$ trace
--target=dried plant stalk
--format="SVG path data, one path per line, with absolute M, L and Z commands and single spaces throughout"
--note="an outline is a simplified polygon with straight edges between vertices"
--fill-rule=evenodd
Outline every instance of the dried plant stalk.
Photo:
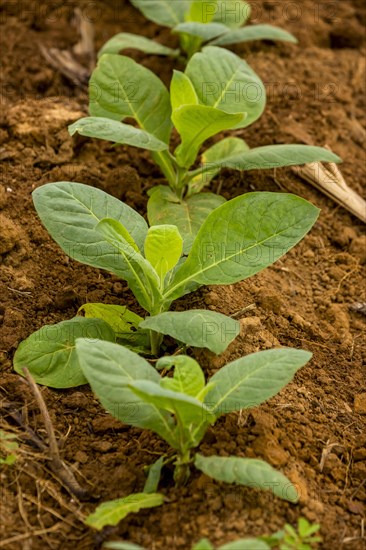
M 342 206 L 366 224 L 366 201 L 356 192 L 347 185 L 337 165 L 333 163 L 318 163 L 314 162 L 301 166 L 293 167 L 293 170 L 303 179 L 321 191 L 326 195 Z

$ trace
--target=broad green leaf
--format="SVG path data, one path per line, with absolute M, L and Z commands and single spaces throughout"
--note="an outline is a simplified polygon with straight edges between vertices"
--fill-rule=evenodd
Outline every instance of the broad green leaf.
M 79 308 L 78 313 L 83 311 L 86 318 L 96 318 L 101 319 L 106 322 L 111 326 L 115 333 L 118 343 L 138 353 L 148 355 L 150 354 L 150 331 L 138 329 L 139 323 L 144 319 L 131 311 L 125 306 L 97 303 L 87 303 Z
M 173 27 L 180 22 L 184 21 L 185 15 L 190 9 L 191 0 L 135 0 L 130 0 L 132 4 L 142 12 L 145 16 L 145 17 L 158 24 L 169 27 Z
M 201 157 L 202 164 L 204 165 L 211 163 L 219 162 L 223 159 L 249 151 L 249 147 L 244 140 L 234 137 L 229 137 L 221 140 L 209 148 L 204 151 Z
M 153 463 L 148 469 L 148 476 L 144 486 L 143 492 L 148 494 L 157 492 L 160 479 L 161 475 L 161 471 L 164 464 L 164 456 L 161 456 L 158 460 Z
M 87 339 L 77 339 L 76 348 L 80 365 L 85 377 L 104 408 L 114 416 L 126 424 L 154 431 L 163 438 L 174 448 L 176 444 L 173 432 L 174 426 L 173 418 L 167 413 L 143 401 L 128 387 L 129 383 L 136 380 L 152 381 L 159 385 L 160 377 L 157 371 L 145 360 L 135 353 L 120 345 L 103 342 L 92 344 Z
M 290 194 L 262 192 L 255 192 L 237 197 L 216 208 L 206 219 L 198 233 L 185 263 L 180 268 L 163 294 L 166 299 L 173 300 L 182 295 L 187 284 L 193 281 L 202 284 L 230 284 L 246 279 L 272 264 L 302 239 L 316 221 L 320 210 L 302 198 Z
M 296 371 L 305 365 L 311 359 L 312 353 L 294 348 L 279 348 L 254 353 L 240 358 L 228 364 L 218 371 L 209 381 L 215 384 L 210 393 L 206 398 L 205 402 L 217 416 L 241 409 L 256 407 L 279 392 L 285 385 L 291 381 Z
M 166 312 L 147 318 L 140 324 L 141 328 L 147 328 L 170 336 L 188 345 L 207 348 L 217 354 L 222 353 L 232 341 L 236 338 L 240 331 L 240 325 L 238 321 L 219 313 L 213 311 L 196 309 L 180 312 Z
M 204 538 L 202 539 L 192 547 L 192 550 L 214 550 L 214 548 L 208 539 Z
M 154 311 L 156 306 L 161 302 L 161 294 L 159 290 L 160 282 L 156 272 L 148 261 L 124 238 L 126 230 L 120 222 L 109 218 L 105 218 L 99 222 L 96 228 L 103 236 L 115 249 L 118 256 L 122 257 L 125 265 L 124 279 L 127 281 L 137 300 L 143 308 L 150 312 Z
M 265 89 L 261 80 L 246 62 L 233 53 L 225 49 L 207 45 L 201 52 L 195 54 L 188 63 L 185 73 L 191 81 L 201 104 L 213 107 L 228 113 L 246 113 L 246 117 L 237 123 L 235 128 L 243 128 L 251 124 L 260 117 L 263 112 L 266 101 Z
M 174 69 L 173 76 L 171 81 L 170 90 L 170 96 L 172 108 L 173 112 L 174 111 L 183 105 L 193 105 L 198 104 L 198 100 L 197 95 L 189 78 L 183 73 Z
M 174 192 L 167 186 L 155 186 L 149 199 L 147 209 L 149 222 L 151 226 L 163 224 L 167 224 L 176 225 L 184 241 L 183 248 L 183 253 L 186 254 L 190 251 L 192 244 L 199 230 L 209 214 L 216 208 L 226 202 L 222 196 L 211 193 L 200 193 L 180 201 Z
M 111 326 L 117 337 L 122 337 L 126 338 L 129 336 L 133 337 L 136 333 L 137 328 L 139 324 L 143 319 L 143 318 L 131 311 L 125 306 L 100 303 L 86 303 L 79 308 L 78 313 L 84 312 L 86 318 L 96 318 L 101 319 Z
M 176 266 L 182 254 L 183 244 L 183 240 L 176 226 L 167 224 L 165 225 L 156 225 L 149 228 L 144 247 L 145 256 L 157 273 L 163 286 L 166 274 Z
M 189 188 L 196 193 L 200 192 L 203 187 L 207 186 L 214 177 L 219 173 L 222 168 L 222 161 L 228 157 L 235 156 L 244 153 L 249 150 L 249 148 L 245 141 L 239 138 L 233 137 L 228 137 L 218 142 L 205 151 L 204 152 L 201 157 L 201 167 L 198 169 L 191 172 L 194 176 L 189 182 Z
M 191 0 L 190 4 L 190 9 L 186 16 L 186 21 L 193 22 L 198 22 L 203 23 L 207 25 L 213 19 L 215 12 L 215 8 L 217 4 L 217 0 Z
M 128 33 L 118 33 L 105 43 L 98 53 L 98 57 L 104 54 L 117 54 L 126 49 L 136 49 L 148 54 L 159 55 L 163 55 L 175 57 L 179 54 L 179 50 L 175 50 L 165 46 L 155 41 L 139 35 Z
M 76 133 L 85 136 L 110 141 L 115 143 L 128 145 L 153 151 L 160 151 L 168 149 L 168 145 L 158 139 L 148 132 L 124 123 L 109 118 L 99 117 L 86 117 L 80 119 L 68 127 L 71 136 Z
M 174 374 L 173 378 L 168 377 L 164 377 L 161 381 L 160 385 L 166 389 L 183 393 L 199 399 L 200 391 L 201 393 L 205 386 L 205 378 L 202 370 L 199 364 L 191 357 L 184 355 L 176 355 L 178 356 L 163 357 L 157 362 L 156 367 L 159 370 L 163 368 L 168 369 L 174 366 Z
M 140 251 L 134 240 L 122 223 L 112 218 L 103 218 L 96 227 L 97 231 L 99 231 L 106 235 L 107 238 L 111 240 L 118 240 L 124 246 L 128 245 L 130 247 L 136 252 L 139 253 Z
M 201 38 L 205 42 L 213 39 L 228 32 L 228 28 L 224 25 L 219 23 L 211 23 L 189 22 L 179 23 L 173 30 L 172 33 L 184 33 L 196 37 Z
M 214 456 L 206 457 L 196 453 L 195 462 L 195 466 L 204 473 L 216 480 L 247 486 L 257 489 L 270 490 L 277 496 L 285 500 L 292 502 L 297 502 L 299 497 L 296 489 L 288 479 L 288 478 L 265 462 L 260 460 L 237 457 L 224 457 Z
M 173 413 L 180 419 L 179 423 L 185 431 L 191 432 L 193 425 L 201 425 L 203 420 L 207 423 L 214 422 L 215 417 L 207 407 L 202 402 L 195 398 L 186 394 L 166 389 L 157 383 L 146 380 L 137 380 L 129 383 L 129 388 L 139 397 L 142 402 L 149 403 L 159 409 Z M 180 441 L 179 446 L 182 446 Z
M 290 33 L 276 26 L 264 24 L 257 25 L 253 25 L 228 31 L 211 42 L 210 45 L 215 46 L 224 46 L 241 42 L 255 40 L 277 40 L 295 43 L 297 43 L 297 39 Z
M 111 244 L 107 242 L 95 228 L 99 221 L 107 217 L 112 217 L 123 224 L 141 250 L 144 244 L 148 228 L 144 218 L 133 209 L 117 199 L 100 190 L 84 184 L 67 182 L 57 182 L 44 185 L 36 189 L 32 194 L 35 207 L 42 222 L 52 237 L 67 255 L 87 265 L 108 270 L 124 278 L 126 267 L 122 257 L 117 256 L 115 249 Z
M 270 546 L 269 546 L 263 541 L 257 538 L 249 538 L 247 539 L 242 539 L 230 542 L 223 545 L 218 548 L 218 550 L 270 550 Z
M 200 146 L 209 138 L 224 130 L 236 127 L 245 117 L 245 113 L 237 113 L 230 114 L 214 107 L 203 105 L 183 105 L 172 112 L 172 120 L 181 138 L 181 143 L 177 148 L 175 152 L 176 159 L 179 165 L 183 167 L 188 168 L 195 162 Z
M 100 340 L 115 341 L 115 335 L 111 327 L 101 319 L 89 319 L 80 317 L 75 318 L 52 325 L 45 325 L 39 330 L 32 334 L 18 346 L 14 356 L 14 370 L 23 376 L 23 367 L 27 367 L 36 383 L 56 388 L 68 388 L 86 384 L 87 381 L 80 367 L 75 348 L 75 342 L 77 338 L 85 338 L 88 345 L 97 345 Z
M 120 121 L 128 117 L 134 118 L 140 128 L 155 136 L 158 140 L 168 143 L 171 130 L 170 114 L 171 113 L 169 92 L 159 78 L 149 70 L 128 57 L 111 54 L 104 54 L 99 60 L 97 66 L 93 72 L 89 84 L 89 109 L 92 116 L 105 117 Z
M 237 170 L 247 170 L 276 168 L 322 161 L 327 162 L 341 162 L 340 158 L 329 150 L 321 147 L 298 144 L 291 144 L 287 145 L 272 145 L 260 147 L 231 155 L 221 159 L 219 162 L 222 168 L 225 167 Z
M 205 11 L 211 11 L 215 9 L 213 20 L 221 23 L 230 28 L 236 28 L 242 26 L 249 18 L 251 10 L 250 5 L 243 0 L 217 0 L 217 5 L 213 8 L 209 6 L 210 2 L 207 2 L 208 6 Z
M 137 512 L 144 508 L 149 508 L 159 506 L 163 503 L 164 499 L 163 495 L 156 493 L 135 493 L 122 498 L 105 502 L 98 506 L 96 510 L 86 518 L 85 523 L 91 527 L 98 530 L 102 530 L 105 526 L 110 525 L 115 526 L 130 513 Z

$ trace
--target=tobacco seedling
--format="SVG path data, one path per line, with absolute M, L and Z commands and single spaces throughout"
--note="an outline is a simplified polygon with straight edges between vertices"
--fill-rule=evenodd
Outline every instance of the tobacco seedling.
M 263 541 L 258 538 L 246 538 L 227 543 L 216 548 L 216 550 L 270 550 L 270 547 Z M 133 543 L 118 541 L 114 542 L 109 542 L 104 544 L 102 548 L 110 550 L 147 550 L 147 549 Z M 191 550 L 215 550 L 215 548 L 207 538 L 201 540 L 192 547 Z
M 271 536 L 266 537 L 266 535 L 260 538 L 267 544 L 269 548 L 273 548 L 281 550 L 311 550 L 316 547 L 318 543 L 322 541 L 322 538 L 317 534 L 320 528 L 320 524 L 312 524 L 304 518 L 300 517 L 298 520 L 297 528 L 295 528 L 289 524 L 285 524 L 284 528 Z
M 239 539 L 225 544 L 217 548 L 215 550 L 267 550 L 273 549 L 280 550 L 311 550 L 317 547 L 317 544 L 323 539 L 315 534 L 320 530 L 320 524 L 311 524 L 304 518 L 299 518 L 298 522 L 297 529 L 286 523 L 284 529 L 270 536 L 266 536 L 254 538 Z M 103 548 L 111 550 L 145 550 L 144 548 L 133 543 L 122 541 L 116 541 L 114 542 L 108 542 L 103 545 Z M 208 539 L 203 538 L 191 548 L 194 550 L 214 550 L 215 548 Z
M 200 50 L 203 44 L 207 44 L 224 47 L 242 42 L 257 40 L 277 40 L 296 43 L 296 38 L 288 32 L 278 27 L 267 24 L 252 25 L 243 27 L 249 19 L 251 9 L 248 3 L 242 0 L 182 0 L 131 0 L 132 4 L 142 12 L 146 18 L 160 25 L 171 28 L 173 33 L 179 35 L 180 49 L 173 49 L 143 36 L 129 33 L 119 33 L 106 42 L 98 54 L 108 53 L 116 54 L 125 49 L 135 49 L 150 54 L 177 57 L 184 61 Z
M 179 486 L 187 481 L 192 466 L 216 480 L 272 491 L 275 496 L 294 502 L 298 500 L 297 490 L 284 475 L 262 460 L 238 457 L 204 456 L 195 452 L 209 427 L 224 414 L 257 406 L 276 394 L 292 379 L 297 370 L 306 364 L 312 356 L 309 352 L 291 348 L 278 348 L 251 354 L 229 363 L 220 369 L 205 383 L 204 374 L 200 366 L 193 358 L 183 355 L 160 358 L 154 368 L 145 359 L 124 347 L 108 342 L 101 341 L 94 343 L 87 339 L 76 339 L 76 350 L 81 368 L 92 389 L 105 409 L 125 424 L 153 431 L 166 441 L 171 449 L 165 458 L 164 464 L 174 464 L 174 480 Z M 163 369 L 167 374 L 162 377 L 157 371 Z M 160 458 L 158 464 L 161 471 L 164 459 Z M 155 489 L 158 483 L 160 471 L 156 475 Z M 174 366 L 173 376 L 168 376 Z
M 207 47 L 201 52 L 194 55 L 183 72 L 175 71 L 171 82 L 170 93 L 157 76 L 128 57 L 107 54 L 102 56 L 90 80 L 90 116 L 78 120 L 69 127 L 70 132 L 149 150 L 170 186 L 158 185 L 151 189 L 148 205 L 148 217 L 150 225 L 168 224 L 177 226 L 184 240 L 185 251 L 187 251 L 197 231 L 210 211 L 226 201 L 223 197 L 210 192 L 200 193 L 224 167 L 239 170 L 265 169 L 304 164 L 317 161 L 336 162 L 341 160 L 325 148 L 303 145 L 272 145 L 250 149 L 243 139 L 236 137 L 227 137 L 217 142 L 202 153 L 200 166 L 197 161 L 201 145 L 208 139 L 226 130 L 238 130 L 247 127 L 260 117 L 265 107 L 266 95 L 263 83 L 246 62 L 231 52 L 217 47 Z M 172 153 L 169 149 L 173 127 L 178 132 L 181 142 Z M 125 119 L 133 119 L 134 125 L 127 123 Z
M 67 255 L 85 264 L 111 272 L 127 282 L 138 303 L 150 315 L 144 319 L 122 305 L 86 304 L 80 308 L 87 318 L 80 317 L 55 325 L 45 326 L 19 345 L 14 357 L 15 370 L 22 374 L 22 366 L 27 366 L 38 383 L 59 387 L 69 387 L 86 383 L 75 356 L 75 339 L 81 337 L 117 341 L 141 353 L 157 355 L 164 335 L 168 335 L 187 345 L 207 348 L 217 354 L 221 353 L 238 334 L 240 325 L 232 318 L 210 310 L 169 311 L 173 302 L 203 285 L 225 285 L 244 280 L 272 264 L 303 238 L 315 222 L 319 213 L 318 209 L 303 199 L 290 194 L 261 192 L 242 195 L 223 204 L 209 214 L 195 237 L 188 255 L 182 254 L 183 243 L 177 227 L 170 225 L 149 227 L 143 217 L 124 203 L 100 190 L 79 183 L 59 182 L 42 186 L 33 192 L 33 199 L 38 214 L 49 233 Z

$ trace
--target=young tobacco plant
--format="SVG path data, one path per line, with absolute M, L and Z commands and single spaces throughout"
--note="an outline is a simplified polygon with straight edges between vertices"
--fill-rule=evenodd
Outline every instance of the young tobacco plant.
M 38 214 L 49 233 L 67 255 L 85 264 L 111 272 L 127 282 L 137 301 L 149 315 L 145 319 L 128 310 L 124 305 L 86 304 L 80 308 L 85 316 L 42 328 L 19 345 L 14 357 L 15 370 L 22 374 L 22 366 L 27 366 L 38 383 L 59 387 L 70 387 L 85 383 L 85 378 L 79 367 L 75 353 L 75 339 L 82 337 L 114 341 L 146 354 L 158 355 L 163 335 L 168 335 L 187 345 L 207 348 L 217 354 L 221 353 L 238 334 L 240 326 L 233 318 L 208 310 L 169 311 L 173 302 L 203 285 L 225 285 L 244 280 L 272 264 L 297 243 L 310 229 L 318 217 L 318 209 L 303 199 L 290 194 L 261 192 L 243 195 L 224 203 L 208 215 L 194 239 L 188 255 L 182 254 L 183 242 L 177 227 L 172 225 L 161 225 L 149 227 L 143 217 L 124 203 L 100 190 L 79 183 L 59 182 L 42 186 L 33 192 L 33 199 Z
M 187 482 L 192 466 L 216 480 L 269 490 L 281 498 L 294 502 L 298 500 L 297 490 L 284 475 L 262 460 L 238 457 L 204 456 L 195 451 L 209 428 L 224 414 L 257 406 L 276 394 L 292 379 L 297 370 L 306 364 L 311 357 L 311 353 L 293 348 L 278 348 L 251 354 L 229 363 L 214 374 L 207 383 L 200 365 L 193 358 L 183 355 L 159 358 L 155 368 L 140 356 L 124 347 L 108 342 L 100 341 L 94 344 L 87 339 L 77 339 L 76 350 L 81 368 L 92 389 L 105 409 L 125 424 L 153 431 L 166 441 L 171 449 L 165 459 L 159 458 L 154 489 L 157 488 L 160 471 L 164 464 L 174 464 L 174 480 L 178 485 Z M 158 370 L 170 371 L 174 367 L 173 376 L 160 376 Z
M 157 76 L 128 57 L 107 54 L 102 56 L 90 79 L 90 116 L 78 120 L 69 127 L 70 132 L 149 150 L 170 186 L 158 185 L 151 190 L 148 205 L 148 218 L 150 225 L 169 224 L 176 225 L 184 239 L 185 252 L 189 248 L 195 235 L 208 213 L 225 201 L 224 197 L 208 192 L 201 192 L 224 167 L 239 170 L 265 169 L 304 164 L 317 161 L 338 162 L 340 158 L 324 148 L 304 145 L 271 145 L 251 149 L 241 138 L 233 137 L 224 138 L 205 150 L 202 154 L 199 167 L 197 161 L 201 146 L 208 139 L 226 130 L 244 129 L 260 117 L 265 107 L 266 95 L 263 83 L 246 62 L 228 50 L 211 46 L 193 56 L 187 66 L 185 72 L 175 71 L 170 86 L 170 93 Z M 172 153 L 170 145 L 173 127 L 180 136 L 180 143 Z M 132 119 L 135 125 L 127 123 L 125 119 Z
M 158 24 L 171 28 L 173 33 L 179 35 L 180 49 L 173 49 L 165 46 L 155 41 L 136 34 L 126 33 L 119 33 L 110 39 L 100 50 L 99 55 L 106 53 L 112 53 L 116 54 L 125 49 L 136 49 L 149 54 L 177 57 L 184 61 L 200 50 L 203 44 L 207 44 L 224 47 L 242 42 L 256 40 L 277 40 L 296 43 L 296 38 L 288 32 L 276 26 L 265 24 L 254 25 L 243 27 L 250 17 L 250 7 L 248 3 L 242 0 L 146 0 L 131 0 L 132 4 L 142 12 L 146 18 Z
M 239 539 L 225 544 L 217 548 L 216 550 L 271 550 L 269 549 L 282 550 L 311 550 L 317 547 L 318 543 L 323 539 L 317 535 L 320 528 L 320 524 L 311 524 L 304 518 L 299 518 L 297 528 L 292 527 L 290 524 L 285 524 L 284 529 L 270 536 L 266 536 L 254 538 Z M 103 548 L 111 550 L 145 550 L 143 547 L 129 542 L 120 541 L 108 542 L 103 545 Z M 204 538 L 192 546 L 192 550 L 214 550 L 214 547 L 208 539 Z

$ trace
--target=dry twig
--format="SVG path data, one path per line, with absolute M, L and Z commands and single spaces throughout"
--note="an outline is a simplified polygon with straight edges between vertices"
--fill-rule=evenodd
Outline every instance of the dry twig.
M 49 443 L 48 447 L 31 429 L 26 430 L 30 436 L 33 443 L 35 443 L 42 452 L 49 451 L 49 464 L 51 469 L 67 490 L 74 496 L 80 499 L 84 499 L 89 496 L 88 491 L 82 488 L 77 481 L 72 471 L 61 459 L 52 423 L 50 418 L 49 413 L 41 393 L 37 385 L 30 374 L 28 369 L 24 367 L 23 369 L 25 376 L 37 402 L 42 415 L 48 437 Z
M 300 166 L 293 167 L 293 171 L 306 181 L 321 191 L 326 195 L 342 206 L 366 224 L 366 201 L 355 191 L 349 187 L 345 181 L 341 172 L 335 163 L 319 163 L 315 162 Z

